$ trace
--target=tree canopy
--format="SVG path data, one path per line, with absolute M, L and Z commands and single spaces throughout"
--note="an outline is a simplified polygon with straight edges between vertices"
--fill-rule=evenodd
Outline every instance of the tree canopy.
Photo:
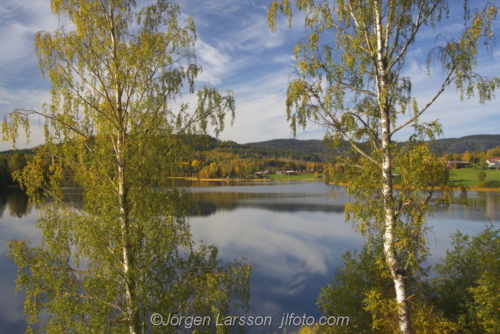
M 217 248 L 207 245 L 196 246 L 190 235 L 187 214 L 189 195 L 183 190 L 167 186 L 166 179 L 178 172 L 187 153 L 186 136 L 195 140 L 210 132 L 217 135 L 224 129 L 226 116 L 234 117 L 234 101 L 231 92 L 221 93 L 208 85 L 195 92 L 195 79 L 202 69 L 195 62 L 194 47 L 196 32 L 192 17 L 180 22 L 180 9 L 176 1 L 156 0 L 139 7 L 135 1 L 119 0 L 51 0 L 51 7 L 62 23 L 57 31 L 36 33 L 35 45 L 42 72 L 52 82 L 51 101 L 41 110 L 14 110 L 3 123 L 4 138 L 15 141 L 22 126 L 29 132 L 30 115 L 41 115 L 45 120 L 45 145 L 39 147 L 35 157 L 16 177 L 32 198 L 41 202 L 47 194 L 51 201 L 43 205 L 38 225 L 42 232 L 42 245 L 32 247 L 27 240 L 10 242 L 10 255 L 18 266 L 18 288 L 26 290 L 25 311 L 30 329 L 53 333 L 82 332 L 132 333 L 177 331 L 175 327 L 151 327 L 150 314 L 205 315 L 226 314 L 237 306 L 247 307 L 250 266 L 239 260 L 225 265 L 217 259 Z M 69 201 L 62 186 L 68 179 L 82 187 L 84 202 L 83 208 Z M 181 101 L 182 94 L 196 94 L 197 98 L 195 107 Z M 214 327 L 198 326 L 197 332 L 214 332 Z
M 449 17 L 449 3 L 444 0 L 348 0 L 344 1 L 300 0 L 274 0 L 268 14 L 270 29 L 276 30 L 279 11 L 286 16 L 290 25 L 295 14 L 292 3 L 303 16 L 308 35 L 295 46 L 295 75 L 288 85 L 286 105 L 289 124 L 294 131 L 312 121 L 321 125 L 328 131 L 326 137 L 334 145 L 340 145 L 342 140 L 349 141 L 351 152 L 335 160 L 332 181 L 349 183 L 348 191 L 355 200 L 346 207 L 347 218 L 360 223 L 361 231 L 382 235 L 384 259 L 394 284 L 396 303 L 395 309 L 400 332 L 412 333 L 407 278 L 412 270 L 416 270 L 425 252 L 425 217 L 436 203 L 448 203 L 452 196 L 443 163 L 431 155 L 423 141 L 441 134 L 439 122 L 420 122 L 421 117 L 448 87 L 454 84 L 462 99 L 477 95 L 482 103 L 494 97 L 494 92 L 500 85 L 500 78 L 483 76 L 476 72 L 480 46 L 489 47 L 494 39 L 492 23 L 496 18 L 498 7 L 490 2 L 479 8 L 470 8 L 470 2 L 463 1 L 463 29 L 456 35 L 444 35 L 429 47 L 426 68 L 429 75 L 439 64 L 442 79 L 434 94 L 426 101 L 415 99 L 412 89 L 412 78 L 405 75 L 406 62 L 424 28 L 434 28 L 443 25 Z M 413 133 L 404 149 L 398 146 L 392 137 L 406 127 L 413 127 Z M 395 192 L 394 183 L 399 173 L 404 191 Z M 438 187 L 444 190 L 438 199 L 432 199 Z

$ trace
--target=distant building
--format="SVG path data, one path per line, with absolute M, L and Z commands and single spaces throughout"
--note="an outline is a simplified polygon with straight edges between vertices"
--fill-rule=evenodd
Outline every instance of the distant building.
M 500 166 L 500 157 L 493 157 L 486 160 L 487 165 L 488 163 L 488 168 L 499 168 Z
M 296 171 L 291 170 L 285 171 L 284 175 L 285 174 L 286 175 L 297 175 Z
M 269 170 L 266 170 L 262 172 L 256 172 L 254 173 L 255 177 L 259 178 L 264 176 L 265 175 L 269 175 L 274 174 L 274 172 Z
M 456 169 L 468 167 L 469 163 L 468 161 L 447 161 L 446 163 L 446 167 L 449 168 L 458 168 Z

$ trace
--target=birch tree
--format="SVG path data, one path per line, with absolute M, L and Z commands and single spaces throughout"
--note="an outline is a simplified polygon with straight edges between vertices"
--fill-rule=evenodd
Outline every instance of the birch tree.
M 410 297 L 406 279 L 408 270 L 419 261 L 419 252 L 425 254 L 425 215 L 432 211 L 432 191 L 447 184 L 444 169 L 423 144 L 424 139 L 432 139 L 442 131 L 438 122 L 422 123 L 420 119 L 449 86 L 455 86 L 461 99 L 477 95 L 481 103 L 493 98 L 494 91 L 500 86 L 500 79 L 483 76 L 476 72 L 480 46 L 488 48 L 493 40 L 492 22 L 496 19 L 498 7 L 488 2 L 482 8 L 472 9 L 468 1 L 463 2 L 463 28 L 457 36 L 443 34 L 428 51 L 427 71 L 439 70 L 439 83 L 434 94 L 427 100 L 417 100 L 412 94 L 412 78 L 405 76 L 406 61 L 420 33 L 445 24 L 449 14 L 448 0 L 349 0 L 337 1 L 295 0 L 294 5 L 303 16 L 308 35 L 295 46 L 295 77 L 289 82 L 286 103 L 288 120 L 294 133 L 309 122 L 320 123 L 327 131 L 326 138 L 335 146 L 347 141 L 352 150 L 350 155 L 337 160 L 333 181 L 349 183 L 348 191 L 355 200 L 346 207 L 347 218 L 357 222 L 363 232 L 382 233 L 385 262 L 394 283 L 399 330 L 404 333 L 412 333 L 410 317 Z M 274 0 L 269 9 L 268 18 L 271 29 L 276 30 L 278 12 L 283 13 L 291 26 L 294 10 L 291 0 Z M 399 147 L 393 139 L 397 132 L 413 126 L 413 133 L 406 148 Z M 406 170 L 401 176 L 401 193 L 394 192 L 394 179 L 401 169 Z M 449 202 L 451 193 L 445 188 L 438 201 Z
M 221 93 L 209 86 L 195 91 L 195 78 L 202 69 L 195 62 L 194 46 L 196 34 L 193 18 L 189 17 L 180 23 L 180 9 L 175 1 L 157 0 L 138 7 L 135 1 L 119 0 L 51 0 L 51 10 L 59 16 L 60 28 L 52 32 L 41 31 L 36 34 L 35 44 L 42 71 L 52 82 L 51 101 L 40 110 L 17 110 L 7 115 L 3 125 L 3 138 L 15 141 L 21 128 L 29 132 L 30 116 L 45 118 L 45 144 L 39 147 L 35 159 L 16 176 L 33 199 L 50 201 L 43 205 L 38 225 L 42 232 L 42 245 L 32 247 L 27 240 L 10 242 L 10 255 L 18 266 L 18 288 L 26 291 L 25 311 L 30 331 L 57 333 L 114 333 L 175 332 L 183 326 L 152 326 L 149 320 L 152 313 L 186 316 L 223 315 L 239 306 L 247 307 L 250 266 L 240 261 L 224 264 L 217 258 L 217 248 L 203 244 L 197 249 L 190 235 L 187 214 L 190 196 L 184 191 L 167 187 L 165 180 L 179 170 L 188 152 L 185 142 L 191 143 L 211 131 L 217 136 L 223 129 L 226 116 L 234 118 L 234 102 L 231 92 Z M 68 179 L 83 187 L 84 208 L 67 200 L 62 186 Z M 195 107 L 181 101 L 182 94 L 196 94 L 197 102 Z M 214 332 L 214 326 L 196 326 L 196 332 Z M 220 325 L 217 332 L 230 330 Z

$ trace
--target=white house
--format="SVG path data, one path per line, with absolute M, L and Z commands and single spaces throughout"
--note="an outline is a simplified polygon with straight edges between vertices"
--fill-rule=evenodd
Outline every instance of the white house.
M 500 157 L 493 157 L 487 160 L 486 161 L 487 165 L 488 163 L 488 168 L 500 168 Z

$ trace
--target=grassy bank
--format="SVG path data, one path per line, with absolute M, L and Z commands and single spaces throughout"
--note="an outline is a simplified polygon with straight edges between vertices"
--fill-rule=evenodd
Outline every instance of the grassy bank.
M 453 184 L 459 186 L 461 185 L 469 187 L 475 187 L 478 182 L 477 175 L 480 170 L 469 168 L 465 168 L 461 169 L 450 169 L 450 174 L 451 180 L 455 183 Z M 500 170 L 483 170 L 487 176 L 485 181 L 494 180 L 500 180 Z M 487 189 L 496 189 L 494 188 L 484 188 Z

